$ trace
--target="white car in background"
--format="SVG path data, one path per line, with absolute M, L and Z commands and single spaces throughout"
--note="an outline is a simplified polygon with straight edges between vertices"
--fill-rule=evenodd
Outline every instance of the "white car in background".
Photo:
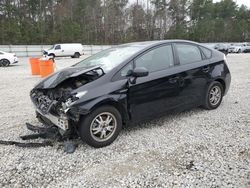
M 17 59 L 16 54 L 12 53 L 8 53 L 6 52 L 0 51 L 0 67 L 6 67 L 10 65 L 11 64 L 18 63 L 18 57 Z
M 52 47 L 49 49 L 43 51 L 43 54 L 50 57 L 54 59 L 56 57 L 65 57 L 69 56 L 73 58 L 78 58 L 85 53 L 83 53 L 83 48 L 82 44 L 78 43 L 68 43 L 66 44 L 56 44 Z
M 243 53 L 243 52 L 245 53 L 250 52 L 250 44 L 248 43 L 245 43 L 241 44 L 232 44 L 229 48 L 229 53 Z

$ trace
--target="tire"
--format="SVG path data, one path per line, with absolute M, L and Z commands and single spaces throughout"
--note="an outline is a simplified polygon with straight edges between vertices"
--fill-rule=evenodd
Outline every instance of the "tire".
M 2 67 L 6 67 L 10 65 L 10 61 L 6 59 L 1 59 L 0 62 L 0 66 Z
M 239 49 L 237 53 L 241 53 L 241 49 Z
M 80 53 L 79 52 L 75 52 L 73 57 L 75 58 L 79 58 L 80 57 Z
M 221 83 L 216 81 L 213 81 L 209 86 L 207 90 L 203 107 L 204 108 L 208 110 L 213 110 L 219 107 L 222 101 L 223 97 L 224 89 Z M 216 93 L 217 90 L 217 95 Z
M 79 134 L 82 140 L 86 142 L 89 145 L 93 147 L 98 148 L 104 147 L 109 145 L 117 138 L 122 127 L 122 120 L 121 115 L 117 109 L 111 106 L 103 106 L 96 109 L 85 117 L 81 119 L 79 130 Z M 106 121 L 110 121 L 109 123 Z M 104 134 L 105 131 L 105 136 Z

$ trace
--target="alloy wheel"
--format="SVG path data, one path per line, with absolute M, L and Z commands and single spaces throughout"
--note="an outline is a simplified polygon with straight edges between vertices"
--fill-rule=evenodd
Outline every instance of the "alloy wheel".
M 220 87 L 219 86 L 215 86 L 211 88 L 209 95 L 209 101 L 211 105 L 216 106 L 220 101 L 222 96 L 222 92 Z
M 106 141 L 112 137 L 116 130 L 117 126 L 117 121 L 114 115 L 108 112 L 105 112 L 98 114 L 93 120 L 90 127 L 90 129 L 91 137 L 95 140 L 99 142 L 103 142 Z

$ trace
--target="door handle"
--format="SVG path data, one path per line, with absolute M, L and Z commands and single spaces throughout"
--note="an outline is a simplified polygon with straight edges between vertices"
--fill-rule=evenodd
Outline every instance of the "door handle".
M 177 83 L 179 79 L 179 77 L 177 76 L 175 77 L 173 77 L 169 79 L 169 83 L 173 83 L 171 84 L 176 83 Z
M 202 71 L 206 73 L 209 72 L 210 68 L 209 66 L 204 66 L 202 69 Z

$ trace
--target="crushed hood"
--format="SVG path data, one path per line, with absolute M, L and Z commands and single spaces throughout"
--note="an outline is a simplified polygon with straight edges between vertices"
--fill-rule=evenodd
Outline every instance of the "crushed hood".
M 69 78 L 76 77 L 83 74 L 95 69 L 99 68 L 99 66 L 94 66 L 90 67 L 70 67 L 57 72 L 51 75 L 44 79 L 35 86 L 35 89 L 50 89 L 54 88 L 61 83 Z

